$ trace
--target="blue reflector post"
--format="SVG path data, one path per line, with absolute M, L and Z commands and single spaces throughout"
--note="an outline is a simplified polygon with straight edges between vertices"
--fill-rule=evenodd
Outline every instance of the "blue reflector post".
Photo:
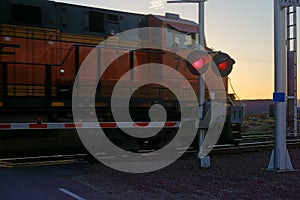
M 283 92 L 274 92 L 273 95 L 273 101 L 276 103 L 285 102 L 285 93 Z

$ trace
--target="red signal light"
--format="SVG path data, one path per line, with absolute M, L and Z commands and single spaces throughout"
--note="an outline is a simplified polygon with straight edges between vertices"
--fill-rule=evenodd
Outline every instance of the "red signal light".
M 192 62 L 192 66 L 196 69 L 201 69 L 203 67 L 203 63 L 204 63 L 201 57 L 200 59 L 196 61 L 193 63 Z
M 218 65 L 219 70 L 226 70 L 228 65 L 226 61 L 223 62 Z
M 217 76 L 225 77 L 229 75 L 231 72 L 233 68 L 233 64 L 235 64 L 234 58 L 233 60 L 228 54 L 221 52 L 216 52 L 216 53 L 213 58 L 213 60 L 217 67 L 213 68 L 212 69 Z
M 197 60 L 193 63 L 192 64 L 195 69 L 200 69 L 204 66 L 210 62 L 211 62 L 212 58 L 208 55 L 205 55 L 203 56 Z
M 208 64 L 211 62 L 212 58 L 205 52 L 197 50 L 198 51 L 194 51 L 189 54 L 186 61 L 186 65 L 190 72 L 195 75 L 199 76 L 204 73 L 207 69 L 208 68 Z

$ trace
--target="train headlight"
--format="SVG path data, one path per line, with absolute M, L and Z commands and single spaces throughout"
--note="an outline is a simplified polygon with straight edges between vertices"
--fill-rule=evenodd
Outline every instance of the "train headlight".
M 65 73 L 65 69 L 64 68 L 60 68 L 59 72 L 60 72 L 61 75 Z

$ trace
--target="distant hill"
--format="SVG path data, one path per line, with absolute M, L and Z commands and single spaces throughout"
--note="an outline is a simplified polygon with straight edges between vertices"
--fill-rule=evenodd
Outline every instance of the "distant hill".
M 274 105 L 274 104 L 273 100 L 267 99 L 265 100 L 241 100 L 241 103 L 245 104 L 246 115 L 247 114 L 269 114 L 269 109 L 270 105 Z

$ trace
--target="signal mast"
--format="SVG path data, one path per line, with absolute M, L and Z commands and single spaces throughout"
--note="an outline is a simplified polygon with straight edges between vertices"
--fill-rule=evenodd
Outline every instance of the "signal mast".
M 199 45 L 204 48 L 204 2 L 208 0 L 169 0 L 171 1 L 167 1 L 167 3 L 198 3 L 198 22 L 199 28 L 198 32 L 199 40 Z M 203 108 L 204 101 L 205 101 L 204 97 L 205 93 L 204 84 L 204 79 L 203 75 L 199 77 L 199 120 L 202 120 L 204 116 Z M 199 163 L 201 168 L 209 168 L 210 166 L 210 157 L 208 156 L 203 157 L 199 155 Z M 199 153 L 200 151 L 200 147 L 201 149 L 204 142 L 205 135 L 205 131 L 200 129 L 199 134 Z

